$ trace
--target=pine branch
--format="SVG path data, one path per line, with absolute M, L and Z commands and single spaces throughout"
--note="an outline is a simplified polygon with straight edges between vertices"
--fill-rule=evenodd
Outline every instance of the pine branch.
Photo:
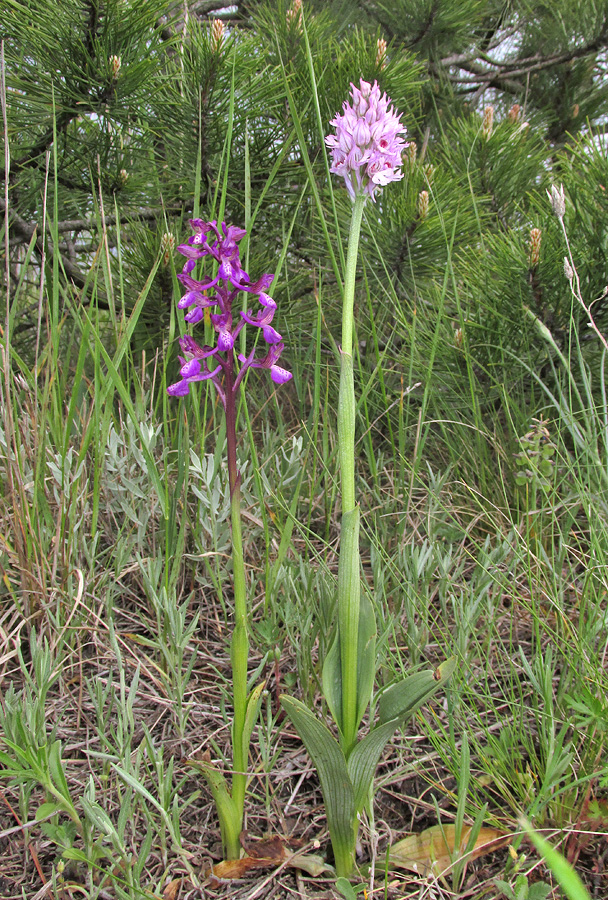
M 414 47 L 424 39 L 432 28 L 434 21 L 440 5 L 439 0 L 435 0 L 429 12 L 427 19 L 422 25 L 418 33 L 405 45 L 410 49 Z
M 106 226 L 115 226 L 118 222 L 122 225 L 127 224 L 136 220 L 149 221 L 157 219 L 165 213 L 169 214 L 173 213 L 178 214 L 192 210 L 192 204 L 178 204 L 170 206 L 143 207 L 125 211 L 119 215 L 109 214 L 105 216 Z M 63 220 L 52 227 L 47 221 L 46 230 L 49 234 L 53 231 L 60 233 L 72 232 L 76 233 L 85 232 L 94 233 L 99 229 L 96 220 L 82 219 Z M 29 243 L 34 232 L 38 227 L 37 223 L 29 223 L 17 215 L 14 210 L 10 209 L 11 222 L 15 221 L 17 231 L 23 242 Z M 0 213 L 4 213 L 6 206 L 4 199 L 0 199 Z
M 9 227 L 18 235 L 22 238 L 22 242 L 29 244 L 37 230 L 38 226 L 27 222 L 10 207 L 8 211 L 9 223 Z M 73 282 L 76 287 L 83 288 L 85 284 L 85 279 L 80 270 L 67 256 L 60 254 L 64 270 L 69 279 Z M 43 252 L 43 243 L 41 237 L 37 236 L 35 243 L 36 252 L 41 259 Z M 52 262 L 54 255 L 54 250 L 51 243 L 47 248 L 47 258 Z M 0 202 L 0 213 L 4 213 L 6 207 L 3 198 Z M 50 230 L 48 224 L 46 229 Z
M 608 47 L 608 23 L 606 23 L 595 39 L 580 47 L 564 52 L 545 57 L 539 54 L 519 59 L 501 61 L 492 59 L 486 55 L 481 56 L 485 62 L 494 68 L 490 70 L 478 62 L 479 56 L 458 54 L 443 58 L 440 63 L 447 68 L 456 67 L 470 73 L 472 77 L 468 78 L 455 73 L 447 73 L 447 78 L 455 84 L 471 86 L 481 84 L 501 90 L 505 89 L 510 91 L 516 83 L 511 80 L 520 77 L 524 79 L 533 73 L 564 65 L 585 57 L 596 54 Z M 519 90 L 524 85 L 519 84 Z

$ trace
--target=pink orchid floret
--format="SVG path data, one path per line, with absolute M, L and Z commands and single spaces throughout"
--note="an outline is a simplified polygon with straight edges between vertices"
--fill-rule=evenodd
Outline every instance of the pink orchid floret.
M 402 154 L 406 145 L 400 135 L 407 133 L 385 92 L 381 93 L 376 81 L 373 86 L 361 78 L 360 89 L 351 84 L 352 105 L 345 101 L 342 115 L 337 115 L 330 123 L 337 131 L 324 139 L 332 154 L 331 172 L 343 177 L 350 196 L 353 201 L 358 194 L 366 194 L 374 200 L 376 192 L 392 181 L 400 180 L 403 176 L 401 170 Z

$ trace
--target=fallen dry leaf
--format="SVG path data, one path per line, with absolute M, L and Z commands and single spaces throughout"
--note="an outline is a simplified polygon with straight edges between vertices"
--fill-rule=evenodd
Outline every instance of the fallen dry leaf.
M 174 879 L 165 886 L 163 893 L 163 900 L 176 900 L 179 891 L 184 881 L 184 877 L 180 877 Z
M 445 873 L 452 867 L 455 848 L 455 826 L 451 824 L 433 826 L 418 834 L 413 834 L 396 843 L 390 848 L 389 859 L 389 867 L 404 868 L 422 875 Z M 510 841 L 510 836 L 494 828 L 482 827 L 473 847 L 466 855 L 467 861 L 471 861 L 504 845 Z M 472 827 L 466 826 L 461 829 L 460 855 L 465 853 Z
M 204 876 L 207 878 L 224 881 L 238 880 L 244 878 L 250 870 L 258 868 L 266 868 L 275 866 L 279 864 L 275 861 L 266 859 L 260 859 L 249 857 L 243 857 L 237 860 L 225 860 L 216 864 L 211 868 L 204 870 Z
M 273 868 L 284 864 L 290 867 L 299 868 L 316 877 L 323 873 L 328 867 L 319 855 L 305 853 L 302 849 L 302 841 L 287 838 L 277 835 L 255 841 L 251 841 L 245 831 L 241 836 L 241 843 L 247 855 L 237 860 L 225 860 L 202 872 L 206 878 L 222 882 L 243 879 L 248 872 L 254 869 Z

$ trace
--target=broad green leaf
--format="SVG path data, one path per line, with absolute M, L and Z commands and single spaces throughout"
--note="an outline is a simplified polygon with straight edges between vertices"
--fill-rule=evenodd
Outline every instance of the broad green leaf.
M 283 695 L 281 699 L 282 706 L 298 732 L 318 772 L 326 810 L 326 815 L 334 852 L 338 855 L 341 850 L 351 853 L 354 849 L 356 822 L 353 787 L 349 776 L 343 751 L 336 740 L 324 724 L 320 722 L 316 715 L 297 699 Z
M 447 660 L 436 671 L 428 670 L 410 675 L 402 681 L 388 689 L 380 700 L 380 723 L 359 742 L 355 745 L 348 759 L 348 770 L 355 793 L 355 809 L 359 813 L 366 802 L 370 786 L 383 750 L 395 732 L 419 706 L 445 684 L 455 667 L 455 660 Z M 387 722 L 383 717 L 382 713 L 397 712 Z M 389 698 L 382 708 L 382 703 L 388 693 Z
M 349 756 L 347 766 L 349 775 L 353 785 L 355 800 L 355 809 L 358 814 L 363 808 L 368 796 L 369 789 L 377 767 L 379 759 L 386 745 L 391 739 L 398 727 L 402 724 L 402 720 L 397 718 L 376 727 L 355 745 Z
M 335 885 L 336 890 L 347 900 L 358 900 L 355 890 L 350 882 L 347 878 L 341 877 L 336 880 Z
M 456 660 L 452 658 L 443 663 L 435 670 L 425 670 L 408 675 L 401 681 L 391 686 L 380 696 L 378 706 L 380 723 L 388 722 L 395 718 L 404 719 L 411 715 L 443 685 L 456 669 Z

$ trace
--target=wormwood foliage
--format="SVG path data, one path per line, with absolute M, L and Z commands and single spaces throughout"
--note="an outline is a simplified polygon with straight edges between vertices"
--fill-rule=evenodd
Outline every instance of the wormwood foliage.
M 303 22 L 292 0 L 227 4 L 146 0 L 2 0 L 1 84 L 4 152 L 0 161 L 4 301 L 0 325 L 0 835 L 3 894 L 136 898 L 198 890 L 221 838 L 197 758 L 223 777 L 230 760 L 230 669 L 226 636 L 233 625 L 230 494 L 221 411 L 212 390 L 198 384 L 179 406 L 165 397 L 179 370 L 175 248 L 189 233 L 187 219 L 224 220 L 247 230 L 240 253 L 247 272 L 272 272 L 291 384 L 243 390 L 237 421 L 251 648 L 247 690 L 264 684 L 247 762 L 247 853 L 264 832 L 286 833 L 302 855 L 316 842 L 306 892 L 327 894 L 333 868 L 325 822 L 360 814 L 360 882 L 349 893 L 395 890 L 400 897 L 442 892 L 541 896 L 574 867 L 593 896 L 606 882 L 597 834 L 606 830 L 608 455 L 605 346 L 596 333 L 608 333 L 608 161 L 604 129 L 607 2 L 560 0 L 547 4 L 433 0 L 303 0 Z M 390 94 L 407 129 L 402 178 L 365 209 L 356 274 L 353 345 L 355 480 L 359 507 L 363 611 L 371 609 L 377 630 L 368 735 L 353 758 L 339 746 L 323 705 L 321 665 L 335 645 L 338 508 L 336 473 L 337 348 L 350 199 L 333 188 L 323 139 L 350 88 L 362 78 Z M 450 681 L 403 725 L 404 709 L 390 693 L 414 665 L 423 681 L 451 656 L 458 660 Z M 303 744 L 334 747 L 318 778 L 335 784 L 335 810 L 324 809 L 301 743 L 280 710 L 279 695 L 300 715 Z M 451 865 L 391 869 L 389 843 L 420 847 L 440 830 Z M 297 890 L 293 869 L 284 867 L 267 882 L 252 866 L 254 881 L 228 887 L 236 897 Z M 544 869 L 519 824 L 522 814 L 569 865 Z M 472 859 L 485 828 L 506 842 L 479 866 Z M 564 185 L 564 217 L 557 219 L 547 192 Z

